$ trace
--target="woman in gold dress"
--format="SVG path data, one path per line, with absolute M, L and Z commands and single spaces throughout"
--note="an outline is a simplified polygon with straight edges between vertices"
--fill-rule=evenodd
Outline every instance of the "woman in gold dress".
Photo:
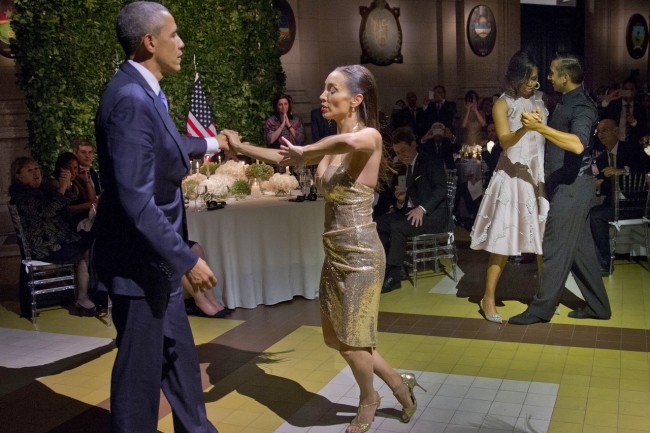
M 320 97 L 323 118 L 336 121 L 338 134 L 324 138 L 316 143 L 301 147 L 291 145 L 287 140 L 279 150 L 257 147 L 248 143 L 241 144 L 235 131 L 224 130 L 233 149 L 254 158 L 287 165 L 307 165 L 318 163 L 316 175 L 317 183 L 325 198 L 325 230 L 323 237 L 325 256 L 320 285 L 321 316 L 324 341 L 328 346 L 338 350 L 350 367 L 360 389 L 360 401 L 357 414 L 346 429 L 346 433 L 363 433 L 369 430 L 381 399 L 379 393 L 373 388 L 373 373 L 378 375 L 390 388 L 402 407 L 401 421 L 408 423 L 418 407 L 412 388 L 419 386 L 413 373 L 397 373 L 376 350 L 379 301 L 385 266 L 385 255 L 372 218 L 373 195 L 383 161 L 383 145 L 381 136 L 377 129 L 378 121 L 377 87 L 373 74 L 363 66 L 353 65 L 336 68 L 327 78 L 324 90 Z

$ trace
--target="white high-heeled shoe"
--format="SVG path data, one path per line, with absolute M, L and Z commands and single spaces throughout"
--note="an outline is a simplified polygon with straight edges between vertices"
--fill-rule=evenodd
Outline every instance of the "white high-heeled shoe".
M 480 310 L 483 314 L 485 319 L 491 322 L 501 324 L 503 323 L 503 320 L 500 314 L 489 315 L 485 313 L 485 311 L 483 307 L 483 299 L 481 299 L 479 303 L 480 309 Z

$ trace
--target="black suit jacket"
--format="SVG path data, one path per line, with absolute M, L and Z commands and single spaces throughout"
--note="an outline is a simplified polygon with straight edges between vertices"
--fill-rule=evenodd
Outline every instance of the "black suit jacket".
M 646 116 L 647 114 L 645 108 L 640 103 L 635 101 L 633 104 L 633 115 L 637 121 L 637 125 L 634 127 L 630 127 L 629 132 L 629 136 L 626 136 L 626 141 L 630 143 L 636 143 L 646 132 Z M 599 112 L 601 118 L 607 117 L 614 119 L 617 124 L 618 125 L 623 105 L 622 99 L 618 99 L 609 103 L 607 107 L 601 108 Z
M 91 167 L 89 171 L 89 174 L 93 183 L 94 189 L 95 187 L 95 192 L 98 197 L 102 194 L 102 189 L 98 173 Z
M 446 231 L 449 225 L 448 216 L 446 173 L 441 159 L 434 155 L 430 155 L 426 153 L 418 153 L 413 170 L 413 178 L 411 186 L 407 188 L 407 199 L 411 201 L 413 205 L 411 208 L 421 206 L 427 211 L 423 218 L 423 226 L 426 227 L 436 233 Z M 393 191 L 398 182 L 398 176 L 406 174 L 406 166 L 401 166 L 398 171 L 393 180 Z M 400 211 L 406 212 L 409 208 L 406 203 Z
M 414 108 L 415 116 L 410 107 L 405 107 L 398 112 L 397 112 L 393 118 L 393 127 L 396 128 L 408 126 L 412 129 L 418 139 L 422 136 L 426 129 L 424 129 L 425 121 L 425 117 L 424 110 L 420 107 Z
M 453 122 L 457 111 L 456 104 L 451 101 L 446 101 L 441 105 L 440 109 L 437 108 L 437 104 L 433 101 L 431 101 L 424 112 L 425 116 L 425 123 L 424 125 L 425 131 L 429 129 L 433 123 L 438 122 L 442 123 L 453 132 Z
M 597 156 L 595 161 L 598 172 L 597 178 L 604 180 L 600 187 L 601 195 L 604 197 L 603 204 L 611 204 L 612 188 L 611 177 L 604 176 L 603 172 L 604 168 L 609 167 L 608 151 L 606 150 Z M 620 169 L 627 167 L 631 168 L 633 170 L 636 163 L 636 159 L 630 146 L 625 142 L 619 142 L 618 145 L 615 166 Z

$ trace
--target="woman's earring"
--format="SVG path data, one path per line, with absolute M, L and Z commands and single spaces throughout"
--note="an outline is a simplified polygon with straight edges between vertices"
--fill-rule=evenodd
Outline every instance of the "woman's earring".
M 356 107 L 351 107 L 351 112 L 354 113 L 356 112 Z
M 536 90 L 540 88 L 540 84 L 539 81 L 537 81 L 535 87 L 534 87 Z

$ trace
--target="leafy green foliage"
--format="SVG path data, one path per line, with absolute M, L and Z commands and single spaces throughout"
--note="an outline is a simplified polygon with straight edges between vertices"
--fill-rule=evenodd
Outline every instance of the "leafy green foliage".
M 26 96 L 29 113 L 29 149 L 46 169 L 51 169 L 58 154 L 69 149 L 75 137 L 94 137 L 94 117 L 102 91 L 124 56 L 115 36 L 115 19 L 125 0 L 16 0 L 12 26 L 16 34 L 12 44 L 18 67 L 18 83 Z M 276 45 L 278 33 L 277 16 L 272 0 L 166 0 L 164 4 L 174 16 L 185 44 L 182 71 L 161 81 L 170 104 L 170 113 L 180 131 L 184 131 L 194 74 L 193 57 L 196 56 L 197 69 L 214 114 L 218 129 L 226 128 L 238 130 L 247 140 L 263 144 L 263 123 L 270 112 L 273 98 L 284 89 L 285 79 Z

